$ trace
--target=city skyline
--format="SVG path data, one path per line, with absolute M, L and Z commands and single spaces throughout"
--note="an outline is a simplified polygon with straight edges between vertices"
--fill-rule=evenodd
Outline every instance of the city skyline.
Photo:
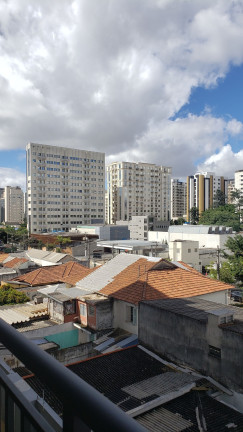
M 37 5 L 12 0 L 0 6 L 0 92 L 2 104 L 0 110 L 0 187 L 8 185 L 19 185 L 25 188 L 25 147 L 28 141 L 106 153 L 106 164 L 116 161 L 145 162 L 172 167 L 172 177 L 183 178 L 198 171 L 211 171 L 232 179 L 235 171 L 243 168 L 243 152 L 242 148 L 243 118 L 241 107 L 243 92 L 243 6 L 241 1 L 202 1 L 148 0 L 100 1 L 92 4 L 86 0 L 69 2 L 65 0 L 54 4 L 44 1 Z

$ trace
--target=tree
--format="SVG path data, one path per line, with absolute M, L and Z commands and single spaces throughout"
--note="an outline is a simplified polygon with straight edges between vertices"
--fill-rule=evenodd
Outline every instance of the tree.
M 189 212 L 190 214 L 190 220 L 191 224 L 196 225 L 198 223 L 199 219 L 199 211 L 197 207 L 192 207 Z
M 235 283 L 237 283 L 241 285 L 243 284 L 243 237 L 239 234 L 234 237 L 230 238 L 226 241 L 225 246 L 230 252 L 231 253 L 227 253 L 225 250 L 223 253 L 224 257 L 227 258 L 227 262 Z
M 242 206 L 243 208 L 243 198 L 242 194 L 240 190 L 236 189 L 236 190 L 231 191 L 231 199 L 233 202 L 235 207 L 239 214 L 241 211 Z
M 13 289 L 9 284 L 3 285 L 5 286 L 0 287 L 0 305 L 10 304 L 14 304 L 23 303 L 27 302 L 29 299 L 23 292 Z
M 220 225 L 229 226 L 233 228 L 233 230 L 237 232 L 240 231 L 240 222 L 238 213 L 236 213 L 234 205 L 230 204 L 231 205 L 227 204 L 226 205 L 217 207 L 218 208 L 211 208 L 201 213 L 199 220 L 199 223 L 205 225 Z
M 226 203 L 226 195 L 219 189 L 218 189 L 215 194 L 213 198 L 213 207 L 216 208 L 222 206 L 224 206 Z
M 222 263 L 219 272 L 219 279 L 224 282 L 226 283 L 233 284 L 235 280 L 232 270 L 233 270 L 231 264 L 228 262 L 226 261 Z M 214 266 L 214 263 L 213 263 L 208 266 L 206 266 L 206 270 L 211 279 L 218 279 L 217 270 Z

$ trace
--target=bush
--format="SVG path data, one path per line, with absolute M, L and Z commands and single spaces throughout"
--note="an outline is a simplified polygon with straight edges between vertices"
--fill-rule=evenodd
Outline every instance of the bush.
M 15 290 L 15 289 L 8 285 L 5 285 L 0 287 L 0 305 L 12 304 L 16 304 L 23 303 L 27 302 L 29 299 L 23 292 Z

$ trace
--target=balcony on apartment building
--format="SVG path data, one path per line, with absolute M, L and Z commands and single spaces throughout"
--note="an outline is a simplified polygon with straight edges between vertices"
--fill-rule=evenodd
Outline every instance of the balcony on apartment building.
M 63 416 L 58 425 L 54 420 L 44 409 L 44 400 L 42 405 L 38 399 L 30 401 L 27 396 L 28 391 L 26 382 L 20 378 L 14 385 L 8 366 L 4 362 L 0 362 L 0 428 L 2 432 L 52 432 L 56 431 L 73 432 L 89 432 L 93 431 L 120 432 L 145 432 L 144 428 L 117 407 L 100 393 L 48 354 L 41 349 L 4 321 L 0 319 L 0 342 L 15 356 L 59 397 L 63 405 Z

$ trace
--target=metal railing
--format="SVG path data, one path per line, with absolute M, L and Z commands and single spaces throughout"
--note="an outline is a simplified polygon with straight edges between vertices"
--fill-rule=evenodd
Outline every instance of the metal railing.
M 63 404 L 63 432 L 86 432 L 90 431 L 119 432 L 145 432 L 146 430 L 100 393 L 67 368 L 61 364 L 50 355 L 43 351 L 20 333 L 0 318 L 0 342 L 8 349 L 29 369 L 34 373 L 56 394 Z M 13 386 L 10 390 L 13 392 Z M 23 429 L 15 429 L 21 431 Z M 35 430 L 42 430 L 37 428 Z

